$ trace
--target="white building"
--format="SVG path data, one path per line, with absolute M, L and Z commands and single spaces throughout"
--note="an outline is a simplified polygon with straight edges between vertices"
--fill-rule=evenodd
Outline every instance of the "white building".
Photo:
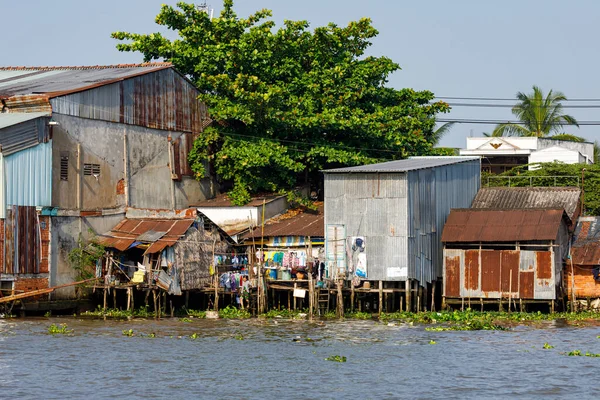
M 460 149 L 460 155 L 469 156 L 482 156 L 482 170 L 494 173 L 501 173 L 516 166 L 535 163 L 560 161 L 568 164 L 579 163 L 586 163 L 590 164 L 594 162 L 594 144 L 587 142 L 576 142 L 534 137 L 468 137 L 466 149 Z M 536 169 L 530 165 L 529 169 Z

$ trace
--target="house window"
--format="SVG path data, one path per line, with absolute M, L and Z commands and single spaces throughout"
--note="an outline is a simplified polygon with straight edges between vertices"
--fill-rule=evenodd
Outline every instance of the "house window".
M 0 282 L 0 293 L 1 291 L 3 295 L 10 295 L 13 289 L 13 281 L 7 280 L 3 280 L 1 281 Z
M 98 164 L 91 164 L 85 163 L 84 166 L 84 176 L 96 176 L 96 177 L 100 175 L 100 165 Z
M 61 152 L 60 157 L 60 180 L 63 181 L 68 181 L 68 169 L 69 153 L 67 152 Z

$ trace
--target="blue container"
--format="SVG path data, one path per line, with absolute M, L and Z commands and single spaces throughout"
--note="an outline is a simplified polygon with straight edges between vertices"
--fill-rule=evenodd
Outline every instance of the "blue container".
M 270 279 L 276 280 L 277 278 L 277 269 L 270 269 L 269 275 Z

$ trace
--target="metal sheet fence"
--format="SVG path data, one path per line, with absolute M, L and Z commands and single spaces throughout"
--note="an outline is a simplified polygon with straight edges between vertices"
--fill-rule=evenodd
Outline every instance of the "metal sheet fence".
M 512 250 L 476 250 L 444 249 L 444 296 L 452 298 L 489 298 L 496 299 L 509 297 L 526 299 L 549 300 L 556 298 L 556 288 L 560 283 L 554 272 L 552 251 Z

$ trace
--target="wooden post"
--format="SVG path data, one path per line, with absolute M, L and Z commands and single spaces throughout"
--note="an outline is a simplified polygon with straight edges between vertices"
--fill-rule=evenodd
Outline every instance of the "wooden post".
M 158 319 L 159 317 L 159 312 L 157 308 L 157 301 L 156 290 L 154 289 L 152 289 L 153 299 L 154 310 L 155 314 L 155 318 Z
M 381 316 L 383 308 L 383 284 L 381 280 L 379 280 L 379 293 L 378 308 L 378 312 L 379 316 Z
M 215 258 L 215 254 L 216 238 L 213 240 L 212 251 L 212 258 L 211 262 L 213 263 L 214 267 L 214 300 L 215 298 L 214 305 L 214 311 L 218 312 L 219 298 L 219 282 L 218 265 L 214 262 Z
M 354 285 L 352 282 L 350 283 L 351 287 L 350 311 L 353 312 L 354 312 L 355 294 L 355 290 Z
M 426 313 L 427 309 L 427 302 L 428 296 L 427 283 L 425 283 L 425 285 L 423 288 L 423 309 Z
M 107 307 L 107 288 L 105 283 L 104 287 L 103 300 L 103 310 L 106 311 Z
M 337 317 L 339 318 L 343 318 L 344 316 L 343 293 L 342 295 L 342 280 L 343 279 L 340 278 L 336 279 L 337 293 Z
M 405 280 L 405 285 L 406 305 L 406 311 L 408 312 L 412 311 L 411 297 L 412 293 L 412 287 L 410 279 Z
M 170 308 L 170 315 L 172 319 L 174 316 L 174 310 L 172 300 L 169 300 Z
M 416 280 L 415 282 L 417 286 L 416 295 L 417 293 L 417 312 L 421 312 L 421 308 L 422 306 L 421 301 L 422 291 L 422 287 Z
M 431 311 L 436 311 L 435 302 L 435 293 L 437 284 L 437 280 L 434 280 L 432 283 L 431 303 Z
M 309 271 L 308 277 L 309 293 L 309 319 L 311 322 L 313 318 L 314 304 L 314 287 L 312 277 L 312 271 Z
M 295 312 L 296 308 L 297 302 L 296 299 L 296 298 L 293 294 L 294 294 L 292 291 L 293 300 L 293 308 Z M 297 283 L 294 283 L 294 292 L 297 288 Z
M 509 275 L 509 300 L 508 311 L 510 314 L 511 310 L 512 290 L 512 270 L 511 268 Z
M 130 295 L 131 293 L 131 308 L 133 312 L 135 310 L 134 299 L 134 289 L 132 286 L 131 290 Z
M 113 287 L 113 309 L 117 309 L 117 290 L 116 285 L 114 289 Z
M 403 297 L 401 293 L 399 296 L 400 300 L 399 301 L 399 311 L 403 311 Z
M 132 288 L 130 287 L 128 287 L 127 290 L 127 311 L 130 311 L 131 309 L 131 292 Z

